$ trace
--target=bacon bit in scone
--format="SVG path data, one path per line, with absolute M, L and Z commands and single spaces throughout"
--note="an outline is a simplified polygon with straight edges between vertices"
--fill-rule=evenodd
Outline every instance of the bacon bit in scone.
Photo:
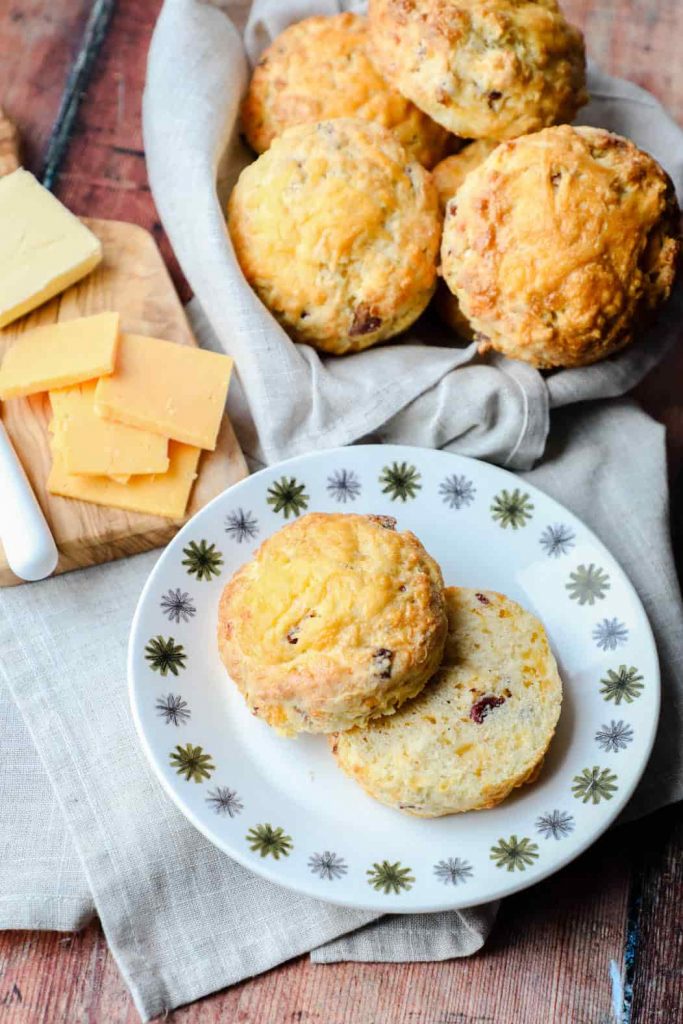
M 393 516 L 369 514 L 365 517 L 386 529 L 394 530 L 396 526 L 397 520 Z
M 339 735 L 334 733 L 334 737 L 331 744 L 331 750 L 333 754 L 336 754 L 337 752 L 339 740 Z
M 300 632 L 300 626 L 296 626 L 289 630 L 286 635 L 286 639 L 288 643 L 294 645 L 298 643 L 298 635 Z
M 405 592 L 407 588 L 406 587 L 403 583 L 399 587 L 399 591 L 401 592 Z
M 392 665 L 394 656 L 394 652 L 388 649 L 380 648 L 372 656 L 374 670 L 374 674 L 383 679 L 387 679 L 391 678 L 392 672 Z
M 482 698 L 471 707 L 470 713 L 470 717 L 476 724 L 482 724 L 484 720 L 488 715 L 491 710 L 496 708 L 505 703 L 505 698 L 489 695 Z
M 495 105 L 502 97 L 503 93 L 497 90 L 492 90 L 494 91 L 489 92 L 487 100 L 489 108 L 494 109 Z
M 456 200 L 449 200 L 447 205 L 448 215 L 454 216 L 457 212 L 458 206 Z
M 491 602 L 483 593 L 477 592 L 475 595 L 477 599 L 481 604 L 485 605 L 489 605 Z
M 371 309 L 367 304 L 362 303 L 356 308 L 349 334 L 352 337 L 365 335 L 376 331 L 382 324 L 382 318 L 372 314 Z

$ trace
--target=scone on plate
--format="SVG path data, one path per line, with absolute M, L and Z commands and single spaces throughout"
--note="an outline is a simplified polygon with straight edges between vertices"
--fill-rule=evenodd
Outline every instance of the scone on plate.
M 437 122 L 455 134 L 467 138 L 508 139 L 554 124 L 572 120 L 580 106 L 586 103 L 584 42 L 581 32 L 567 22 L 555 0 L 369 0 L 370 55 L 386 79 Z
M 341 731 L 394 711 L 407 699 L 416 695 L 440 664 L 447 628 L 443 583 L 439 567 L 412 532 L 396 533 L 393 518 L 367 515 L 311 513 L 286 526 L 263 543 L 252 560 L 239 569 L 223 591 L 219 609 L 218 640 L 222 661 L 252 711 L 282 734 Z
M 393 131 L 411 158 L 430 168 L 444 155 L 450 134 L 388 84 L 374 67 L 367 53 L 367 21 L 359 15 L 346 12 L 330 16 L 312 16 L 292 25 L 279 35 L 264 53 L 254 71 L 242 108 L 242 124 L 247 140 L 257 153 L 263 153 L 283 131 L 295 125 L 340 117 L 356 117 L 377 123 Z
M 541 368 L 582 366 L 599 360 L 628 345 L 646 314 L 668 297 L 674 281 L 680 247 L 677 204 L 673 184 L 657 162 L 630 141 L 599 128 L 558 126 L 500 145 L 483 163 L 469 174 L 447 207 L 442 244 L 442 274 L 485 351 L 488 347 Z
M 513 601 L 496 592 L 447 587 L 448 634 L 442 667 L 417 697 L 405 704 L 395 715 L 329 738 L 337 764 L 372 796 L 386 805 L 420 817 L 432 817 L 492 807 L 506 798 L 514 788 L 535 779 L 558 722 L 563 688 L 544 628 L 538 620 Z
M 342 118 L 288 128 L 256 161 L 243 170 L 228 202 L 228 224 L 235 252 L 247 281 L 294 339 L 336 355 L 360 350 L 403 332 L 425 310 L 436 285 L 436 265 L 441 228 L 436 191 L 430 174 L 418 163 L 411 161 L 393 133 L 381 126 L 358 119 Z

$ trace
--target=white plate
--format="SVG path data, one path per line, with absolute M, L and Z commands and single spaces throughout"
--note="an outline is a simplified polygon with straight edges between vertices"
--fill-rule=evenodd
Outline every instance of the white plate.
M 143 747 L 164 787 L 191 822 L 229 856 L 273 881 L 321 899 L 353 907 L 394 912 L 425 912 L 476 905 L 527 887 L 561 868 L 593 842 L 620 813 L 644 770 L 652 746 L 659 709 L 659 670 L 651 628 L 635 591 L 617 563 L 594 535 L 567 510 L 515 476 L 485 463 L 437 451 L 397 446 L 356 446 L 303 456 L 262 471 L 231 488 L 198 513 L 166 548 L 145 585 L 132 626 L 128 664 L 132 709 Z M 446 583 L 502 591 L 539 616 L 547 627 L 565 686 L 560 724 L 539 778 L 494 809 L 429 820 L 415 819 L 376 803 L 336 767 L 324 737 L 281 738 L 249 713 L 221 664 L 216 645 L 217 604 L 224 584 L 261 541 L 298 513 L 316 510 L 393 514 L 400 529 L 412 529 L 441 564 Z

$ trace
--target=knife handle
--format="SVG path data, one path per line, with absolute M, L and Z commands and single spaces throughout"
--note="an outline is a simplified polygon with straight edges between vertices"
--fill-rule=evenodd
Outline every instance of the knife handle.
M 42 579 L 50 575 L 56 567 L 58 559 L 58 550 L 42 511 L 4 426 L 0 420 L 0 536 L 7 561 L 12 571 L 23 580 L 30 581 Z

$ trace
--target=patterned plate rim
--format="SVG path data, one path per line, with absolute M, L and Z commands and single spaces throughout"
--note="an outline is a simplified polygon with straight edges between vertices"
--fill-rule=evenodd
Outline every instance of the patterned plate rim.
M 537 494 L 580 528 L 596 547 L 605 551 L 621 573 L 623 584 L 640 609 L 643 619 L 642 644 L 647 644 L 654 669 L 649 689 L 653 713 L 648 733 L 643 744 L 639 766 L 628 783 L 621 787 L 608 806 L 605 816 L 585 831 L 584 837 L 565 854 L 557 854 L 547 866 L 536 865 L 532 876 L 522 872 L 511 873 L 507 882 L 503 880 L 487 896 L 468 899 L 464 888 L 460 896 L 455 886 L 452 897 L 420 903 L 413 892 L 365 900 L 319 890 L 303 873 L 300 879 L 284 878 L 265 858 L 256 859 L 205 825 L 188 805 L 162 770 L 155 750 L 148 737 L 137 707 L 134 660 L 135 642 L 148 597 L 156 583 L 157 573 L 177 549 L 184 538 L 195 531 L 197 521 L 225 501 L 226 495 L 236 495 L 262 477 L 342 453 L 381 451 L 387 462 L 434 455 L 481 466 L 500 475 L 501 487 L 507 482 L 519 488 L 521 477 L 501 467 L 472 457 L 419 446 L 370 444 L 317 450 L 267 466 L 229 487 L 196 513 L 162 550 L 142 589 L 130 627 L 127 662 L 128 689 L 131 711 L 139 741 L 156 778 L 184 817 L 215 846 L 246 869 L 282 887 L 333 905 L 378 913 L 424 913 L 463 909 L 506 897 L 529 888 L 555 874 L 580 856 L 602 836 L 627 806 L 648 764 L 654 744 L 659 720 L 661 700 L 661 674 L 656 643 L 646 610 L 628 575 L 611 551 L 581 519 L 564 505 L 527 480 L 523 481 L 531 496 Z

